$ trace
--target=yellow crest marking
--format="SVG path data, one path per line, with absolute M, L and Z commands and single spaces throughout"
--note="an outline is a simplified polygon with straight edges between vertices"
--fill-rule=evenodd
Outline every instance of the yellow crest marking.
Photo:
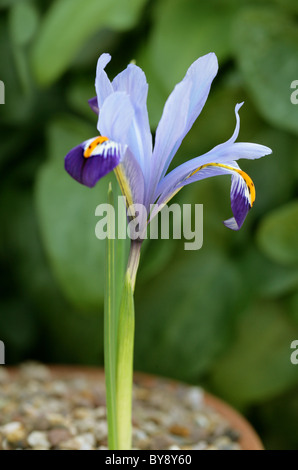
M 126 200 L 127 208 L 133 205 L 134 202 L 132 192 L 130 187 L 129 182 L 125 174 L 124 168 L 122 164 L 119 164 L 118 166 L 114 168 L 114 172 L 116 176 L 118 182 L 122 193 L 125 196 Z
M 92 154 L 96 147 L 100 145 L 104 142 L 109 140 L 107 137 L 103 136 L 98 136 L 91 142 L 85 150 L 83 156 L 84 154 L 84 158 L 88 158 L 93 155 Z
M 232 167 L 231 166 L 218 163 L 208 163 L 210 164 L 206 164 L 199 167 L 191 173 L 188 177 L 188 178 L 192 176 L 201 170 L 208 167 L 213 166 L 221 167 L 232 171 L 237 173 L 242 177 L 246 184 L 248 190 L 250 202 L 251 207 L 252 207 L 255 201 L 256 195 L 255 187 L 253 182 L 251 178 L 243 171 L 239 169 Z

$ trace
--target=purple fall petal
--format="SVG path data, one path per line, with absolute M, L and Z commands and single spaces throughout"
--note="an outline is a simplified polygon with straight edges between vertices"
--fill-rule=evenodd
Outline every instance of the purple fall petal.
M 82 175 L 83 169 L 85 162 L 85 160 L 83 156 L 84 150 L 84 144 L 86 143 L 82 143 L 77 146 L 68 152 L 68 153 L 65 158 L 64 162 L 65 166 L 65 170 L 77 181 L 81 183 L 82 183 Z
M 234 173 L 232 176 L 231 191 L 230 195 L 231 201 L 231 206 L 234 217 L 225 221 L 224 220 L 224 225 L 229 228 L 233 230 L 239 230 L 241 227 L 248 213 L 252 206 L 250 200 L 249 188 L 239 173 Z
M 97 181 L 114 169 L 120 162 L 125 150 L 122 146 L 110 141 L 106 141 L 100 147 L 100 152 L 93 156 L 86 158 L 84 156 L 84 150 L 86 145 L 86 141 L 72 149 L 65 157 L 65 169 L 74 179 L 85 186 L 92 187 L 97 183 Z

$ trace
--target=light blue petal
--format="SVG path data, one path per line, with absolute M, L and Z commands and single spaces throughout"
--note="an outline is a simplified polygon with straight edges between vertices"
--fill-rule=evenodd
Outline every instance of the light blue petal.
M 96 74 L 95 87 L 97 96 L 98 108 L 100 109 L 103 104 L 105 99 L 113 92 L 113 88 L 111 83 L 104 69 L 105 69 L 106 65 L 110 62 L 111 58 L 110 54 L 104 53 L 99 58 L 97 64 Z
M 127 94 L 123 92 L 114 92 L 106 98 L 100 110 L 98 121 L 98 130 L 102 136 L 105 136 L 116 142 L 128 145 L 128 138 L 132 125 L 134 117 L 134 110 Z
M 132 152 L 138 160 L 146 175 L 148 174 L 152 153 L 152 134 L 151 136 L 147 107 L 148 84 L 144 73 L 141 68 L 133 64 L 129 64 L 127 68 L 116 76 L 112 83 L 114 90 L 126 92 L 129 96 L 135 112 L 133 126 L 131 130 L 130 138 L 128 144 Z
M 133 155 L 129 146 L 131 140 L 130 138 L 131 130 L 134 124 L 134 110 L 129 97 L 125 92 L 114 92 L 106 98 L 100 111 L 98 122 L 98 129 L 101 135 L 105 136 L 114 141 L 127 147 L 126 151 L 118 166 L 114 169 L 124 196 L 126 196 L 128 204 L 137 203 L 144 203 L 144 198 L 145 184 L 142 170 L 135 156 Z
M 248 159 L 256 159 L 272 153 L 271 149 L 263 145 L 252 143 L 234 143 L 239 134 L 240 124 L 239 110 L 243 103 L 236 105 L 235 109 L 236 121 L 236 126 L 232 137 L 224 143 L 216 146 L 210 151 L 203 155 L 190 160 L 179 166 L 173 170 L 161 180 L 154 196 L 155 200 L 162 194 L 168 192 L 169 188 L 177 185 L 181 181 L 185 179 L 187 175 L 194 171 L 201 166 L 210 163 L 226 163 L 243 158 Z
M 139 164 L 133 155 L 128 148 L 123 158 L 118 166 L 116 167 L 115 172 L 117 178 L 122 192 L 126 197 L 128 207 L 133 204 L 144 204 L 145 184 L 143 173 L 141 168 Z
M 165 105 L 162 117 L 156 131 L 156 141 L 153 153 L 153 168 L 154 176 L 151 181 L 151 186 L 155 189 L 160 178 L 164 176 L 169 166 L 183 139 L 200 113 L 207 99 L 213 79 L 216 75 L 218 68 L 217 58 L 213 52 L 200 58 L 191 65 L 182 81 L 177 85 L 168 99 Z
M 162 208 L 183 186 L 211 177 L 222 175 L 232 175 L 231 188 L 231 205 L 234 217 L 229 219 L 224 222 L 225 226 L 233 230 L 239 230 L 241 227 L 245 219 L 255 200 L 255 189 L 252 181 L 248 175 L 242 171 L 236 162 L 228 162 L 224 164 L 213 163 L 204 165 L 190 174 L 186 175 L 183 181 L 177 181 L 170 186 L 169 185 L 160 196 L 155 207 L 150 216 L 150 222 Z

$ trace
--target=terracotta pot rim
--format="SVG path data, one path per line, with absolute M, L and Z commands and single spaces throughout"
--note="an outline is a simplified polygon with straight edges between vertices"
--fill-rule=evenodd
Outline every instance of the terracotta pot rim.
M 245 418 L 237 411 L 227 403 L 204 390 L 204 400 L 207 405 L 213 408 L 226 419 L 230 423 L 231 427 L 239 432 L 241 436 L 239 442 L 242 450 L 264 450 L 261 440 L 253 428 Z M 51 365 L 45 364 L 54 375 L 64 377 L 69 377 L 78 374 L 83 374 L 92 377 L 104 376 L 104 370 L 101 368 L 93 366 L 62 365 Z M 174 386 L 184 382 L 161 376 L 135 371 L 134 374 L 134 381 L 138 382 L 138 380 L 146 382 L 146 386 L 154 386 L 155 380 L 160 379 L 165 380 Z M 12 374 L 16 373 L 18 369 L 17 367 L 8 367 L 4 367 Z

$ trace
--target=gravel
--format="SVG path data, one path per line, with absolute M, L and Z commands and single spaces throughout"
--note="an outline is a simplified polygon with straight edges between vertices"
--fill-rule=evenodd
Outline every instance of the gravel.
M 0 366 L 0 450 L 30 449 L 35 450 L 107 450 L 107 428 L 103 374 L 89 374 L 80 373 L 63 376 L 54 374 L 51 369 L 41 364 L 27 363 L 20 366 L 13 373 Z M 239 443 L 239 433 L 230 427 L 229 423 L 214 410 L 204 404 L 204 392 L 198 387 L 176 384 L 165 379 L 151 379 L 145 376 L 139 376 L 134 386 L 133 423 L 133 448 L 144 450 L 241 450 Z

